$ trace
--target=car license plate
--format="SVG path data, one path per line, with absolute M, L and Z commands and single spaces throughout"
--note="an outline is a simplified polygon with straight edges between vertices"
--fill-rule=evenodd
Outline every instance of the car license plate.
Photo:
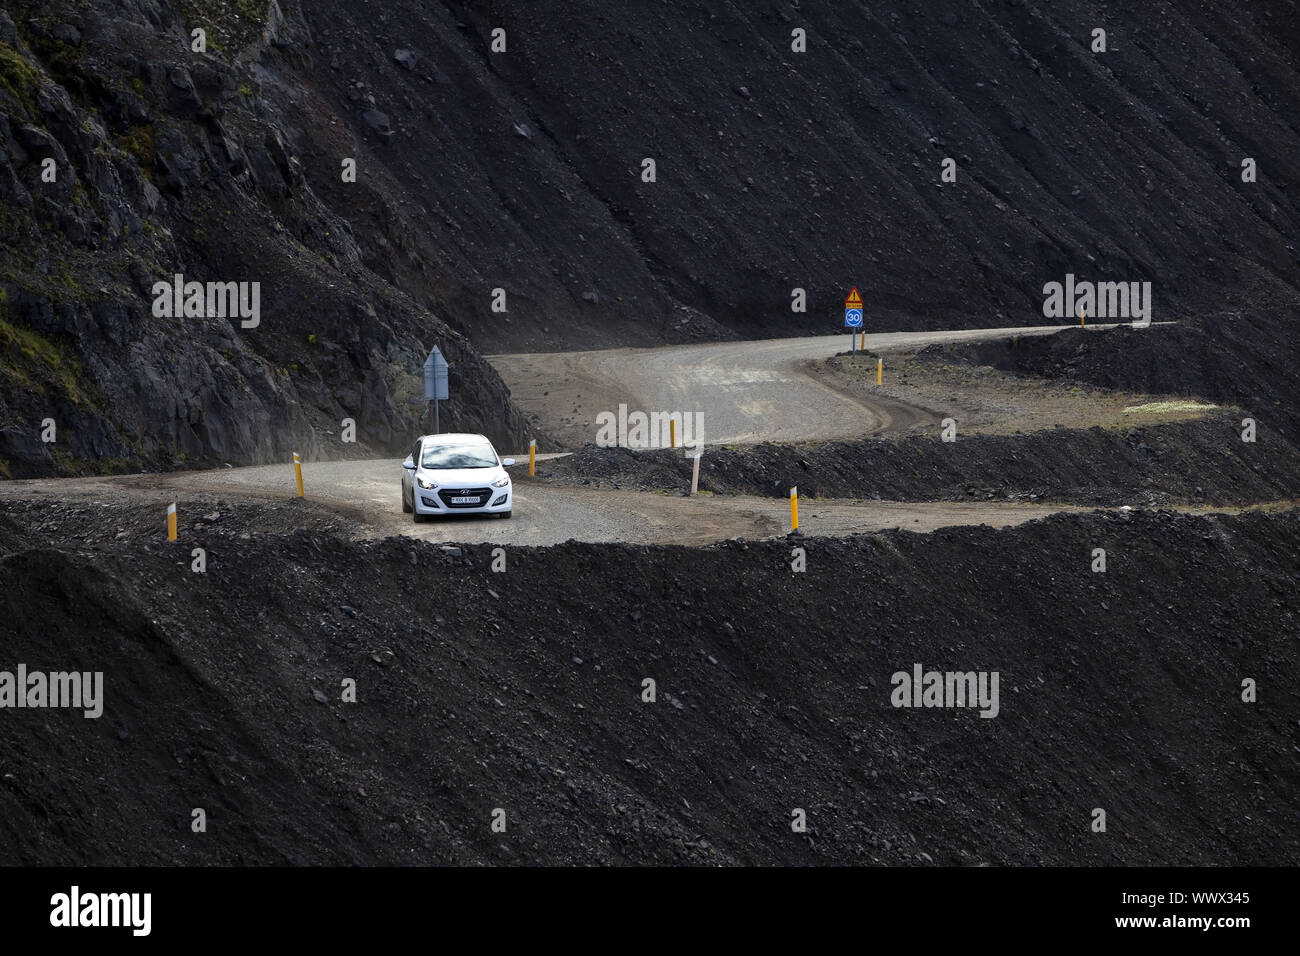
M 452 504 L 477 504 L 481 501 L 479 497 L 452 497 L 450 500 Z

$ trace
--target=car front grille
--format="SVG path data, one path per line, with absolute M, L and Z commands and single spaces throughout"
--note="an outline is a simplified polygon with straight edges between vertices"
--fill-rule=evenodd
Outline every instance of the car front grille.
M 438 497 L 446 508 L 451 509 L 480 507 L 488 501 L 492 493 L 490 488 L 485 487 L 461 489 L 452 487 L 438 490 Z M 452 498 L 462 498 L 469 497 L 477 498 L 476 502 L 470 504 L 460 503 L 452 503 Z

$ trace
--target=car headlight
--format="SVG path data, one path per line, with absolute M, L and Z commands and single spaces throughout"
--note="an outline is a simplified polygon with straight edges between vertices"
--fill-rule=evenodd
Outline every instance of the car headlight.
M 416 481 L 418 486 L 424 489 L 431 490 L 436 488 L 438 484 L 418 475 Z
M 511 481 L 509 476 L 503 476 L 493 482 L 492 481 L 492 486 L 498 488 L 503 488 L 509 486 Z

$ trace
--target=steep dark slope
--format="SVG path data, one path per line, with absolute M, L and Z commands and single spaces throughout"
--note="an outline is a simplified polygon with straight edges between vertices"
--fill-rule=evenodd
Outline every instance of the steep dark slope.
M 251 535 L 275 516 L 235 507 L 198 535 L 209 550 L 208 574 L 190 573 L 187 545 L 143 544 L 157 532 L 154 508 L 119 513 L 38 503 L 11 506 L 39 540 L 0 520 L 0 612 L 13 626 L 8 652 L 35 668 L 104 670 L 104 714 L 94 721 L 66 711 L 7 710 L 0 740 L 0 861 L 11 863 L 751 863 L 1293 865 L 1300 861 L 1300 776 L 1296 762 L 1297 513 L 1204 518 L 1152 513 L 1064 516 L 1003 531 L 977 528 L 807 541 L 808 572 L 792 574 L 790 542 L 734 543 L 703 549 L 578 545 L 510 549 L 508 572 L 492 573 L 490 547 L 451 552 L 411 539 L 359 544 L 317 532 Z M 999 714 L 891 707 L 892 674 L 922 668 L 999 671 Z M 190 833 L 192 808 L 207 809 L 208 832 Z M 1108 550 L 1107 573 L 1089 571 L 1094 546 Z M 808 811 L 808 833 L 791 832 L 792 808 Z M 506 810 L 507 832 L 490 831 L 492 809 Z M 1095 807 L 1107 811 L 1106 833 L 1091 832 Z M 340 700 L 345 678 L 356 680 L 356 704 Z M 1245 677 L 1257 682 L 1258 702 L 1241 700 Z M 643 679 L 656 680 L 657 702 L 642 702 Z
M 1233 5 L 1156 2 L 1116 7 L 1084 2 L 931 4 L 793 3 L 650 4 L 394 1 L 390 3 L 318 3 L 304 14 L 330 67 L 318 80 L 337 103 L 358 77 L 401 131 L 378 157 L 429 211 L 419 230 L 434 248 L 459 251 L 465 271 L 446 289 L 441 273 L 432 292 L 464 306 L 447 311 L 486 347 L 535 348 L 650 339 L 662 328 L 684 338 L 698 325 L 675 318 L 671 302 L 694 307 L 738 331 L 773 333 L 831 326 L 850 282 L 864 290 L 870 321 L 891 329 L 1040 321 L 1043 284 L 1072 272 L 1091 279 L 1152 280 L 1157 318 L 1235 303 L 1295 302 L 1299 219 L 1295 196 L 1300 106 L 1295 3 Z M 487 288 L 500 285 L 518 293 L 507 323 L 489 315 Z M 809 290 L 809 313 L 791 314 L 791 288 Z M 644 184 L 639 175 L 643 157 L 655 158 L 659 181 Z M 939 183 L 943 157 L 958 161 L 957 183 Z M 791 29 L 807 29 L 808 52 L 791 52 Z M 1106 29 L 1108 53 L 1090 52 L 1091 30 Z M 1257 160 L 1258 182 L 1241 182 L 1242 158 Z M 393 61 L 398 48 L 419 56 L 413 71 Z M 490 34 L 505 29 L 507 52 L 491 53 Z M 321 189 L 334 166 L 321 156 Z
M 961 4 L 759 3 L 436 2 L 432 0 L 87 0 L 3 0 L 0 22 L 0 289 L 0 460 L 11 475 L 283 459 L 289 454 L 391 453 L 419 428 L 414 369 L 434 341 L 456 361 L 446 423 L 516 444 L 530 436 L 500 382 L 476 353 L 831 329 L 849 283 L 866 293 L 869 327 L 908 328 L 1041 322 L 1042 284 L 1065 276 L 1152 282 L 1155 316 L 1192 323 L 1205 346 L 1229 309 L 1253 315 L 1250 339 L 1226 340 L 1229 364 L 1287 342 L 1297 299 L 1295 156 L 1300 155 L 1297 6 L 1293 0 L 1241 5 L 1006 1 Z M 177 272 L 205 281 L 261 281 L 264 321 L 255 331 L 223 319 L 154 319 L 150 285 Z M 45 417 L 60 425 L 58 446 L 38 441 Z M 359 445 L 341 444 L 342 419 L 356 419 Z M 209 30 L 209 52 L 189 49 L 192 28 Z M 791 313 L 792 288 L 808 290 L 808 313 Z M 957 160 L 957 182 L 939 183 L 943 158 Z M 41 162 L 57 159 L 59 182 L 41 182 Z M 1097 27 L 1107 30 L 1108 53 L 1087 48 Z M 1258 182 L 1241 181 L 1242 158 L 1258 163 Z M 807 30 L 807 52 L 791 52 L 793 29 Z M 641 182 L 644 157 L 657 161 L 657 182 Z M 343 160 L 357 160 L 357 182 L 343 182 Z M 490 310 L 496 288 L 506 291 L 506 313 Z M 495 28 L 505 30 L 506 52 L 490 50 Z

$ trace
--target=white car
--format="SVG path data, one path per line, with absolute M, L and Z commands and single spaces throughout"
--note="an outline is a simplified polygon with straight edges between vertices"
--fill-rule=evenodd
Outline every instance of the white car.
M 481 434 L 452 433 L 421 436 L 415 443 L 411 454 L 403 463 L 401 490 L 403 512 L 411 513 L 416 523 L 431 515 L 468 514 L 494 514 L 507 519 L 511 517 L 513 492 L 511 480 L 504 467 L 515 464 L 513 459 L 500 459 L 490 441 Z

